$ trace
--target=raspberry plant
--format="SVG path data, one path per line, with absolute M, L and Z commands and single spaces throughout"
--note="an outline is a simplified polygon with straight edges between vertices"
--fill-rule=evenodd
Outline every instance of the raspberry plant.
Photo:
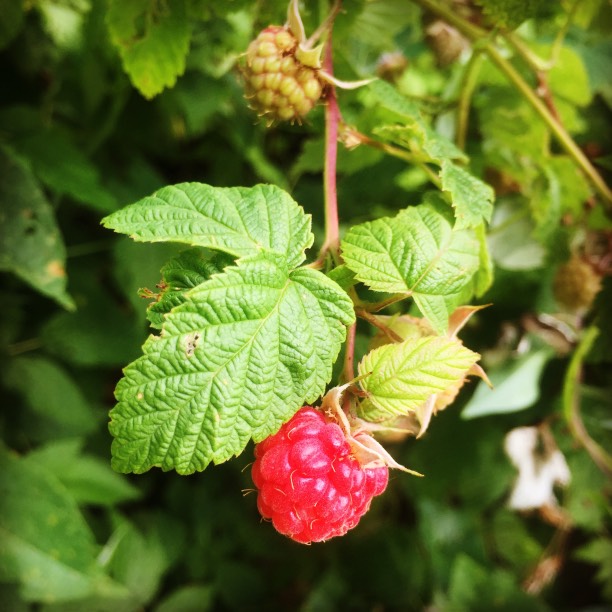
M 270 601 L 290 609 L 595 609 L 610 600 L 609 423 L 611 209 L 609 147 L 605 138 L 610 106 L 606 1 L 414 0 L 289 1 L 208 3 L 197 0 L 41 0 L 1 3 L 0 58 L 5 86 L 0 104 L 0 259 L 3 305 L 0 338 L 4 408 L 0 415 L 0 596 L 6 609 L 91 610 L 270 609 Z

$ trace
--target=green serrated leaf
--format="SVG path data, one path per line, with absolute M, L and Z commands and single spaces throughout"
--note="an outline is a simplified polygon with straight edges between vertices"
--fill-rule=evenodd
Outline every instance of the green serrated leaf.
M 382 80 L 376 80 L 367 86 L 367 91 L 371 92 L 383 107 L 407 118 L 411 118 L 417 121 L 422 121 L 422 119 L 419 107 L 414 101 L 404 96 L 394 87 L 390 84 Z
M 401 343 L 385 345 L 373 350 L 363 358 L 358 367 L 358 374 L 365 377 L 360 381 L 361 388 L 368 393 L 367 401 L 362 404 L 363 413 L 371 420 L 382 420 L 406 414 L 419 408 L 431 395 L 442 392 L 463 379 L 469 370 L 479 360 L 479 355 L 464 347 L 457 339 L 434 336 L 408 340 Z
M 545 244 L 554 239 L 555 232 L 565 214 L 569 214 L 576 220 L 584 215 L 584 204 L 592 193 L 589 184 L 570 158 L 566 156 L 555 156 L 550 159 L 542 169 L 542 176 L 533 184 L 531 196 L 529 203 L 532 211 L 532 217 L 536 224 L 534 236 Z
M 597 581 L 602 585 L 604 595 L 608 601 L 612 601 L 612 540 L 608 537 L 603 537 L 596 540 L 592 540 L 587 544 L 578 549 L 575 554 L 576 558 L 598 566 L 596 577 Z
M 350 2 L 345 6 L 346 20 L 338 20 L 341 38 L 345 37 L 351 41 L 358 41 L 374 48 L 385 50 L 394 46 L 394 36 L 411 23 L 417 18 L 414 6 L 401 0 L 369 0 L 365 2 Z
M 118 404 L 112 411 L 110 428 L 113 435 L 113 468 L 123 472 L 143 472 L 155 466 L 185 474 L 204 469 L 211 462 L 220 463 L 241 452 L 251 437 L 258 442 L 273 433 L 305 402 L 312 402 L 324 391 L 346 332 L 344 327 L 354 320 L 352 302 L 336 284 L 317 271 L 306 268 L 290 271 L 279 256 L 267 252 L 243 259 L 190 292 L 187 301 L 167 315 L 159 337 L 150 337 L 143 347 L 144 355 L 125 369 L 125 375 L 116 388 Z
M 475 228 L 476 236 L 479 242 L 480 247 L 479 252 L 479 266 L 474 276 L 474 293 L 477 297 L 481 297 L 492 286 L 494 278 L 493 263 L 487 242 L 486 229 L 485 224 L 483 223 Z
M 184 73 L 191 36 L 191 24 L 187 14 L 187 0 L 174 0 L 170 2 L 158 2 L 154 0 L 110 0 L 107 16 L 107 24 L 112 42 L 118 49 L 122 59 L 124 68 L 129 75 L 132 82 L 146 98 L 151 98 L 160 93 L 164 88 L 173 86 L 180 75 Z
M 499 569 L 492 571 L 465 554 L 461 553 L 454 558 L 448 591 L 448 601 L 442 607 L 447 610 L 465 612 L 473 610 L 521 610 L 521 612 L 545 612 L 549 609 L 544 602 L 525 593 L 517 583 L 516 579 L 510 572 Z
M 389 125 L 381 126 L 373 130 L 374 134 L 385 140 L 403 147 L 411 151 L 426 162 L 435 163 L 439 165 L 450 160 L 468 161 L 466 155 L 450 141 L 439 135 L 421 118 L 406 118 L 404 125 Z
M 442 190 L 449 193 L 456 217 L 455 228 L 461 229 L 480 226 L 483 220 L 488 222 L 491 218 L 495 194 L 491 187 L 462 168 L 447 160 L 443 160 L 440 175 L 442 183 Z
M 448 218 L 433 206 L 421 205 L 403 210 L 394 218 L 381 218 L 374 221 L 352 227 L 342 242 L 342 252 L 346 264 L 356 275 L 357 279 L 376 291 L 405 294 L 413 297 L 418 307 L 437 331 L 442 332 L 446 329 L 449 315 L 459 303 L 464 289 L 470 285 L 472 277 L 479 264 L 479 246 L 473 231 L 464 230 L 454 231 Z
M 74 303 L 66 291 L 65 247 L 56 222 L 53 210 L 27 166 L 8 149 L 0 147 L 0 199 L 2 206 L 0 213 L 0 270 L 13 272 L 41 293 L 53 299 L 66 308 L 73 309 Z
M 134 240 L 151 242 L 168 241 L 180 242 L 221 251 L 237 257 L 252 256 L 264 250 L 285 256 L 290 269 L 297 266 L 305 259 L 304 251 L 313 244 L 314 237 L 310 230 L 310 216 L 284 191 L 274 185 L 259 185 L 249 188 L 238 187 L 226 188 L 217 188 L 198 183 L 184 183 L 162 188 L 154 194 L 122 209 L 102 220 L 105 226 L 118 232 L 129 234 Z
M 208 280 L 212 275 L 222 272 L 224 268 L 234 263 L 234 258 L 224 253 L 217 253 L 199 247 L 195 247 L 182 252 L 170 260 L 162 269 L 162 282 L 165 286 L 157 300 L 150 305 L 147 312 L 147 316 L 153 327 L 161 328 L 165 314 L 188 299 L 186 292 Z

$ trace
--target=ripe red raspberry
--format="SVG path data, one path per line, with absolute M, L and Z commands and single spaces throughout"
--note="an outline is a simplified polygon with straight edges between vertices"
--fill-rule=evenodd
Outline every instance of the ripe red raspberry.
M 388 480 L 388 467 L 363 468 L 355 457 L 340 426 L 327 420 L 321 412 L 307 406 L 300 409 L 278 432 L 254 447 L 256 459 L 252 467 L 252 478 L 258 490 L 258 508 L 263 517 L 271 520 L 277 531 L 300 543 L 324 541 L 343 534 L 357 525 L 361 517 L 369 508 L 372 498 L 385 490 Z
M 243 70 L 246 86 L 246 94 L 253 109 L 273 120 L 294 121 L 299 120 L 312 110 L 322 94 L 322 84 L 318 77 L 318 72 L 315 68 L 307 66 L 298 60 L 295 54 L 298 47 L 298 41 L 287 27 L 269 26 L 260 33 L 250 44 L 246 53 L 246 65 Z

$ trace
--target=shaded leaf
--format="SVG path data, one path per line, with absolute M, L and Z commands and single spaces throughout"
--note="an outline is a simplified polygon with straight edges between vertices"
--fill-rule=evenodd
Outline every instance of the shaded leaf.
M 2 450 L 0 454 L 0 560 L 0 578 L 4 581 L 20 581 L 21 593 L 26 600 L 48 602 L 66 601 L 86 597 L 96 593 L 121 594 L 122 589 L 103 575 L 96 565 L 96 548 L 93 535 L 68 492 L 51 474 L 39 467 L 17 459 Z
M 15 138 L 12 142 L 12 146 L 29 161 L 34 172 L 40 181 L 60 195 L 67 194 L 76 201 L 84 204 L 101 213 L 109 213 L 117 208 L 117 201 L 102 185 L 98 169 L 86 155 L 60 129 L 42 129 L 33 133 Z
M 73 301 L 66 291 L 65 248 L 53 211 L 27 166 L 7 148 L 0 148 L 0 200 L 4 204 L 0 214 L 0 270 L 11 271 L 28 283 L 35 289 L 70 310 L 74 307 Z
M 66 488 L 77 503 L 111 506 L 125 501 L 137 499 L 141 494 L 140 490 L 134 486 L 123 476 L 118 474 L 111 469 L 108 461 L 82 452 L 83 441 L 79 438 L 53 441 L 29 453 L 24 460 L 29 464 L 36 464 L 54 473 L 58 479 Z
M 213 608 L 213 596 L 214 592 L 211 586 L 198 586 L 192 585 L 182 587 L 173 592 L 159 603 L 155 609 L 155 612 L 206 612 Z
M 22 396 L 26 404 L 36 416 L 36 426 L 32 430 L 46 429 L 56 437 L 72 436 L 90 433 L 96 429 L 102 417 L 95 414 L 77 384 L 62 367 L 50 359 L 40 356 L 23 356 L 10 361 L 2 370 L 2 380 L 5 385 Z
M 155 302 L 151 303 L 147 311 L 147 315 L 153 327 L 161 328 L 165 314 L 188 299 L 185 292 L 203 283 L 214 274 L 222 272 L 224 268 L 234 262 L 234 258 L 223 253 L 216 253 L 199 247 L 195 247 L 182 252 L 167 263 L 162 269 L 162 291 Z
M 23 4 L 14 0 L 0 0 L 0 13 L 2 16 L 2 20 L 0 20 L 0 50 L 9 45 L 19 32 L 22 26 L 24 18 Z

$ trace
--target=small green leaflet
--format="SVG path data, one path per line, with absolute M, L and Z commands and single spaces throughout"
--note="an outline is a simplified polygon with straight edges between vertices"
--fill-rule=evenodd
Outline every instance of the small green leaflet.
M 283 255 L 291 269 L 304 262 L 304 250 L 312 245 L 314 237 L 310 230 L 310 216 L 284 191 L 274 185 L 260 185 L 250 188 L 237 187 L 227 188 L 217 188 L 198 183 L 183 183 L 177 185 L 165 187 L 155 193 L 104 218 L 102 222 L 106 227 L 129 235 L 136 241 L 152 242 L 165 241 L 179 242 L 225 252 L 236 257 L 250 256 L 265 251 Z
M 450 194 L 452 205 L 455 210 L 456 221 L 455 228 L 460 229 L 481 226 L 483 219 L 489 223 L 493 210 L 494 192 L 491 187 L 451 161 L 446 160 L 442 162 L 440 177 L 442 183 L 441 189 Z
M 438 211 L 438 207 L 426 204 L 402 210 L 395 218 L 383 218 L 352 227 L 342 242 L 342 253 L 346 264 L 356 275 L 357 279 L 375 291 L 407 294 L 412 296 L 419 308 L 437 332 L 442 333 L 447 329 L 449 315 L 459 303 L 479 266 L 479 244 L 473 230 L 454 230 L 447 216 Z
M 224 253 L 218 253 L 199 247 L 193 247 L 180 253 L 169 261 L 161 270 L 162 274 L 163 290 L 157 297 L 156 301 L 150 304 L 147 311 L 147 316 L 152 326 L 156 328 L 161 328 L 165 314 L 188 299 L 187 291 L 203 283 L 214 274 L 222 272 L 224 268 L 234 262 L 234 258 Z M 143 297 L 151 297 L 145 293 L 142 293 Z
M 126 368 L 116 392 L 119 403 L 112 411 L 110 429 L 115 438 L 113 445 L 113 466 L 117 471 L 141 473 L 155 466 L 185 474 L 204 469 L 211 462 L 223 462 L 242 451 L 251 437 L 258 442 L 275 432 L 303 402 L 313 402 L 324 390 L 346 333 L 345 326 L 354 320 L 352 302 L 339 286 L 319 272 L 308 268 L 290 270 L 280 255 L 263 253 L 243 259 L 189 292 L 187 301 L 166 315 L 161 336 L 151 336 L 143 347 L 144 355 Z
M 124 67 L 132 82 L 146 98 L 151 98 L 160 93 L 164 88 L 173 86 L 178 78 L 185 70 L 191 35 L 191 23 L 188 15 L 186 0 L 172 0 L 172 2 L 159 2 L 152 0 L 110 0 L 106 21 L 113 44 L 118 48 Z
M 399 93 L 396 88 L 383 81 L 377 80 L 368 87 L 383 107 L 401 116 L 403 122 L 377 128 L 375 133 L 385 139 L 411 150 L 417 154 L 425 153 L 425 157 L 438 164 L 445 160 L 457 160 L 465 162 L 468 158 L 463 151 L 456 146 L 449 140 L 435 131 L 424 118 L 417 104 Z
M 417 410 L 431 395 L 442 392 L 462 380 L 469 370 L 479 360 L 479 355 L 466 348 L 457 339 L 438 336 L 430 336 L 382 346 L 368 353 L 358 365 L 358 374 L 363 377 L 359 383 L 368 396 L 362 404 L 362 410 L 369 420 L 383 420 Z
M 374 133 L 383 139 L 403 147 L 413 152 L 416 156 L 424 161 L 441 165 L 444 161 L 454 160 L 467 161 L 467 156 L 449 140 L 438 134 L 419 116 L 405 117 L 403 125 L 385 125 L 375 129 Z

